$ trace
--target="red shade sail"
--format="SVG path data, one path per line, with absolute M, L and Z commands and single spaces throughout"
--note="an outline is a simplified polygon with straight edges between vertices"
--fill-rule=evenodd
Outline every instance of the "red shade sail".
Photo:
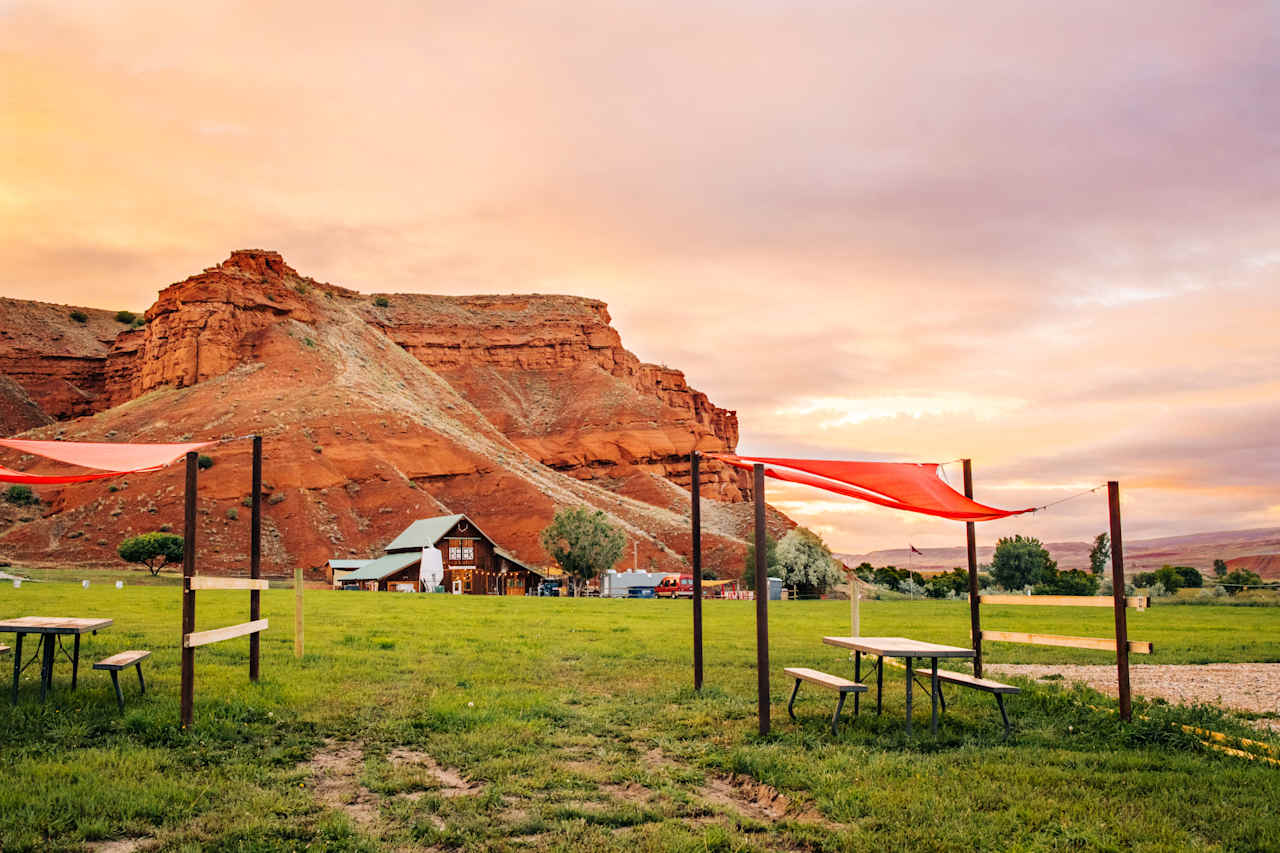
M 31 474 L 0 467 L 0 482 L 32 484 L 61 484 L 91 481 L 128 473 L 152 471 L 165 467 L 189 452 L 209 447 L 216 442 L 205 442 L 174 444 L 139 444 L 0 439 L 0 446 L 105 473 L 88 473 L 51 475 Z
M 1035 508 L 1003 510 L 978 503 L 955 491 L 940 478 L 938 463 L 894 463 L 755 457 L 711 453 L 706 455 L 738 468 L 750 470 L 756 462 L 765 465 L 765 474 L 772 478 L 811 486 L 890 508 L 961 521 L 989 521 L 1029 512 Z

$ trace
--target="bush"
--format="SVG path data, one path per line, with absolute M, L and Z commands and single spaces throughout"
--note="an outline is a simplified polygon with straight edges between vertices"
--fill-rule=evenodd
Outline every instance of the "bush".
M 169 562 L 179 563 L 183 558 L 184 545 L 182 537 L 171 533 L 153 532 L 125 539 L 118 547 L 117 552 L 120 557 L 129 562 L 142 564 L 147 567 L 153 576 L 158 574 L 162 566 Z
M 1057 574 L 1057 565 L 1038 539 L 1016 535 L 999 539 L 993 557 L 991 572 L 996 583 L 1002 588 L 1012 591 L 1022 590 L 1027 586 L 1033 586 L 1052 582 Z
M 117 322 L 127 325 L 134 324 L 138 318 L 133 312 L 126 310 L 121 310 L 116 313 L 115 318 Z
M 1099 585 L 1099 578 L 1094 574 L 1077 569 L 1062 571 L 1055 570 L 1050 574 L 1046 574 L 1041 583 L 1035 585 L 1034 590 L 1035 594 L 1082 596 L 1092 596 L 1097 592 Z
M 19 506 L 29 506 L 39 504 L 39 499 L 33 492 L 30 487 L 23 485 L 11 485 L 5 493 L 5 502 Z
M 210 456 L 202 454 L 198 457 L 197 463 L 199 470 L 206 470 L 210 468 L 214 465 L 214 459 Z
M 390 304 L 389 299 L 383 296 L 379 296 L 374 298 L 373 303 L 375 306 L 383 308 L 389 307 Z
M 84 312 L 77 310 L 72 310 L 69 315 L 70 319 L 77 323 L 83 324 L 87 322 L 88 317 Z
M 229 508 L 226 512 L 226 518 L 233 521 L 238 519 L 238 509 L 234 508 Z

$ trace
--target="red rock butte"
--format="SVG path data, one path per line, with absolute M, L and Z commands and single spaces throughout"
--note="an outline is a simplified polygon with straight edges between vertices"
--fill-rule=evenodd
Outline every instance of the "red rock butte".
M 253 433 L 264 435 L 264 570 L 285 575 L 298 566 L 317 571 L 329 557 L 372 556 L 412 519 L 448 512 L 466 512 L 502 546 L 535 565 L 549 562 L 537 538 L 558 507 L 584 505 L 601 509 L 628 534 L 628 549 L 619 566 L 630 566 L 635 542 L 641 568 L 687 569 L 690 451 L 734 450 L 739 435 L 736 413 L 715 406 L 675 369 L 640 362 L 623 344 L 602 301 L 560 295 L 454 296 L 361 293 L 301 276 L 275 251 L 239 250 L 219 265 L 165 288 L 137 324 L 106 310 L 0 298 L 0 434 L 72 440 L 159 441 L 226 439 Z M 180 465 L 161 472 L 40 490 L 40 509 L 0 504 L 0 557 L 48 563 L 110 563 L 120 538 L 182 523 Z M 214 466 L 200 475 L 201 569 L 238 572 L 248 564 L 248 442 L 236 441 L 213 448 Z M 703 468 L 705 566 L 734 576 L 740 572 L 750 524 L 748 479 L 717 463 Z M 40 471 L 44 464 L 6 451 L 0 463 Z M 791 524 L 776 512 L 769 519 L 776 534 Z

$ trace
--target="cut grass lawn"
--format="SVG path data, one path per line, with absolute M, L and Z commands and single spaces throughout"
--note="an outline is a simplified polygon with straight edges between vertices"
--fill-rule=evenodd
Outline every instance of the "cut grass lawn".
M 706 603 L 706 687 L 700 696 L 690 690 L 689 602 L 495 598 L 306 591 L 306 657 L 293 659 L 292 591 L 265 592 L 262 680 L 247 681 L 247 638 L 197 649 L 195 727 L 178 730 L 179 594 L 173 586 L 114 586 L 97 576 L 89 589 L 54 581 L 0 589 L 0 615 L 110 616 L 115 626 L 85 641 L 79 691 L 69 691 L 69 664 L 58 663 L 51 700 L 41 706 L 34 666 L 24 676 L 19 706 L 0 705 L 0 850 L 82 849 L 102 840 L 136 837 L 175 850 L 372 850 L 403 848 L 661 850 L 971 850 L 975 849 L 1280 850 L 1280 770 L 1208 751 L 1170 723 L 1184 722 L 1257 739 L 1260 735 L 1219 710 L 1137 703 L 1144 719 L 1125 726 L 1103 710 L 1115 702 L 1090 691 L 1030 683 L 1009 703 L 1016 733 L 1007 743 L 990 696 L 952 691 L 937 739 L 928 735 L 928 701 L 917 702 L 916 735 L 904 737 L 901 671 L 886 670 L 885 715 L 850 718 L 833 738 L 826 725 L 834 702 L 824 691 L 800 691 L 798 724 L 787 719 L 785 665 L 811 666 L 843 675 L 852 669 L 846 654 L 820 643 L 821 635 L 848 633 L 848 602 L 781 602 L 771 605 L 774 732 L 756 736 L 753 603 Z M 1274 609 L 1204 607 L 1130 611 L 1130 637 L 1155 643 L 1151 663 L 1280 660 L 1280 615 Z M 964 602 L 864 602 L 863 632 L 966 645 L 968 612 Z M 994 629 L 1104 636 L 1111 630 L 1109 610 L 983 607 L 984 622 Z M 126 712 L 118 714 L 108 679 L 87 664 L 126 648 L 150 648 L 146 697 L 126 678 Z M 1106 663 L 1106 653 L 992 643 L 988 661 Z M 247 593 L 201 592 L 199 630 L 247 620 Z

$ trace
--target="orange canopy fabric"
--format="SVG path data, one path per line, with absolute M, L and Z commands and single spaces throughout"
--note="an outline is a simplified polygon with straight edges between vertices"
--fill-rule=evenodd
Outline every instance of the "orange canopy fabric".
M 765 475 L 775 479 L 812 486 L 886 507 L 960 521 L 989 521 L 1029 512 L 1035 508 L 1003 510 L 978 503 L 955 491 L 941 479 L 939 463 L 895 463 L 756 457 L 709 453 L 709 457 L 748 471 L 757 463 L 763 464 Z
M 189 452 L 212 446 L 215 442 L 155 444 L 142 444 L 0 439 L 0 446 L 21 452 L 107 473 L 86 473 L 49 475 L 24 473 L 0 466 L 0 482 L 32 484 L 61 484 L 90 481 L 130 473 L 159 470 Z

